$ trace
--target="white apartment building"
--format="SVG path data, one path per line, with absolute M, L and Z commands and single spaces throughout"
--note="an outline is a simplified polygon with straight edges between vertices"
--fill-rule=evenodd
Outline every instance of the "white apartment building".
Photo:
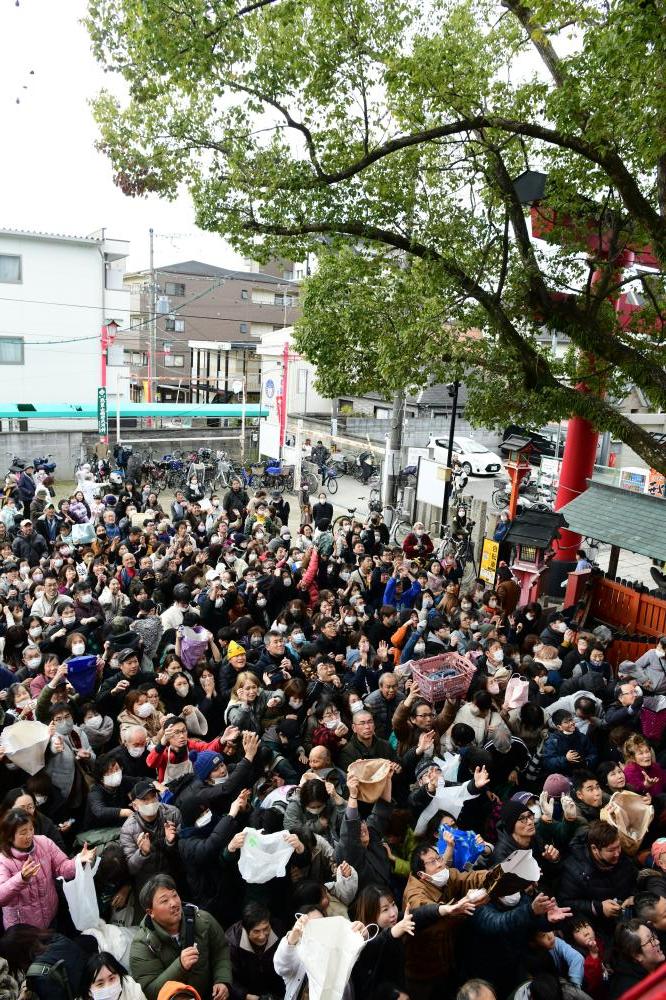
M 130 312 L 130 292 L 122 286 L 130 242 L 107 238 L 104 231 L 81 237 L 56 234 L 0 229 L 0 398 L 7 402 L 26 404 L 91 402 L 96 400 L 101 376 L 101 327 L 113 319 L 121 330 L 128 325 Z M 122 348 L 117 345 L 109 351 L 107 378 L 109 412 L 113 408 L 119 384 L 122 397 L 127 397 L 127 383 L 117 378 L 124 372 Z M 30 421 L 29 430 L 82 430 L 95 425 L 90 421 Z M 28 429 L 23 420 L 11 422 L 22 426 L 2 427 L 3 431 Z

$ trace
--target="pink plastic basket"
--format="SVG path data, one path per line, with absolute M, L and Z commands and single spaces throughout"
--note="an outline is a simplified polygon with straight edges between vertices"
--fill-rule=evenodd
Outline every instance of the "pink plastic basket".
M 465 696 L 476 672 L 476 668 L 470 659 L 456 652 L 449 652 L 415 661 L 411 661 L 413 679 L 417 681 L 420 691 L 424 697 L 433 703 L 442 701 L 448 698 L 452 700 Z M 445 678 L 434 676 L 442 671 L 452 669 L 456 672 Z

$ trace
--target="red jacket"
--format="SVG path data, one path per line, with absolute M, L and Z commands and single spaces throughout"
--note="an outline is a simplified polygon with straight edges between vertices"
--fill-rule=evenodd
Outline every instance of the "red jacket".
M 148 755 L 146 759 L 147 766 L 157 769 L 158 773 L 158 779 L 161 783 L 164 779 L 166 767 L 170 759 L 170 752 L 171 748 L 167 747 L 159 749 L 156 746 Z M 200 752 L 209 750 L 220 753 L 222 749 L 220 739 L 217 738 L 208 743 L 192 739 L 187 740 L 188 751 Z
M 431 554 L 434 549 L 433 543 L 426 533 L 419 539 L 414 532 L 410 532 L 404 540 L 402 548 L 405 554 L 409 559 L 422 558 Z

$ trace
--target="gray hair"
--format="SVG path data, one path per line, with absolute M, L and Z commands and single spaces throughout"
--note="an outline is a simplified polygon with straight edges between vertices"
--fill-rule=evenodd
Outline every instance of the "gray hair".
M 484 989 L 488 991 L 493 997 L 496 997 L 495 989 L 488 981 L 479 978 L 475 978 L 467 981 L 461 986 L 456 995 L 456 1000 L 477 1000 L 481 996 Z
M 144 735 L 147 741 L 148 737 L 148 733 L 144 726 L 136 724 L 134 725 L 129 725 L 126 727 L 122 737 L 122 742 L 126 745 L 130 738 L 136 735 Z

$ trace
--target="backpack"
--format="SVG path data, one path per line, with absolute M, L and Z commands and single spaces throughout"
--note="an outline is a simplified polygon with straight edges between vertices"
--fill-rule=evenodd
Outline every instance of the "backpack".
M 52 964 L 45 963 L 36 960 L 31 963 L 26 973 L 26 980 L 30 980 L 29 985 L 32 991 L 42 1000 L 75 1000 L 67 974 L 65 963 L 61 958 Z

